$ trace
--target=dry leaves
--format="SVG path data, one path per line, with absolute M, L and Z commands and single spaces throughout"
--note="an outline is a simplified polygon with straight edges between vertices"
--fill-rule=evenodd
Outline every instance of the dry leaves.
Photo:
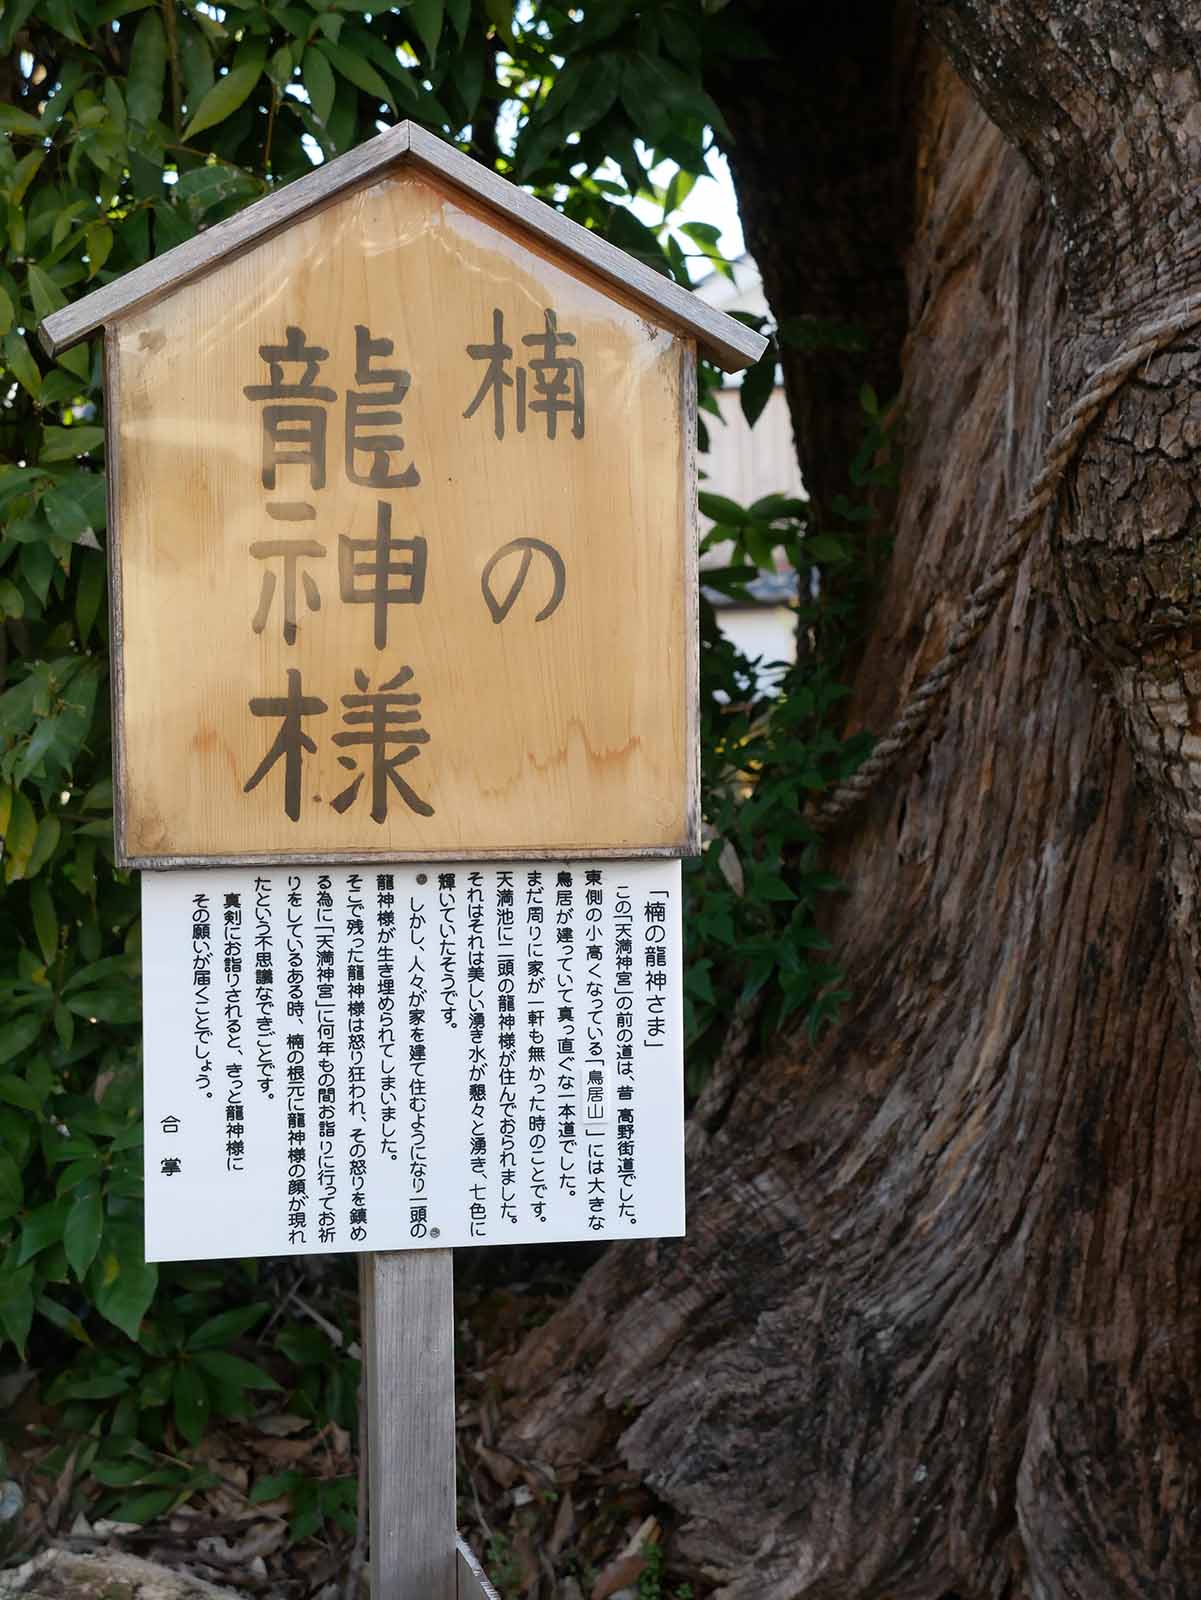
M 367 1600 L 366 1580 L 356 1583 L 352 1536 L 327 1522 L 319 1536 L 289 1544 L 287 1496 L 256 1505 L 251 1498 L 255 1483 L 293 1470 L 318 1479 L 345 1478 L 357 1470 L 350 1436 L 333 1422 L 319 1428 L 297 1413 L 283 1411 L 213 1427 L 190 1459 L 203 1463 L 218 1481 L 146 1528 L 99 1518 L 103 1489 L 77 1468 L 77 1451 L 53 1475 L 37 1469 L 55 1445 L 56 1414 L 42 1406 L 34 1383 L 16 1397 L 3 1423 L 11 1476 L 21 1481 L 26 1497 L 24 1533 L 10 1561 L 51 1544 L 82 1552 L 107 1549 L 131 1552 L 244 1594 L 280 1600 L 346 1600 L 346 1582 Z M 555 1292 L 527 1293 L 505 1288 L 462 1294 L 457 1303 L 458 1466 L 460 1520 L 503 1600 L 623 1600 L 636 1590 L 649 1543 L 663 1541 L 670 1558 L 670 1533 L 662 1532 L 655 1498 L 615 1460 L 585 1462 L 567 1469 L 503 1452 L 497 1442 L 512 1420 L 497 1375 L 531 1326 L 551 1313 L 569 1285 Z M 697 1600 L 713 1592 L 699 1574 L 669 1571 L 665 1595 L 687 1578 Z M 306 1302 L 303 1313 L 334 1326 Z

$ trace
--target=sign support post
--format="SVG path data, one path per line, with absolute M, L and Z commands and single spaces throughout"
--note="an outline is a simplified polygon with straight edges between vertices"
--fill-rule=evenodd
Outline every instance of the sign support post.
M 364 1253 L 360 1259 L 361 1336 L 364 1364 L 364 1418 L 368 1455 L 371 1588 L 373 1600 L 498 1600 L 468 1544 L 456 1535 L 456 1507 L 453 1306 L 453 1255 L 451 1249 Z
M 458 1600 L 455 1499 L 455 1446 L 452 1251 L 433 1249 L 363 1254 L 360 1275 L 366 1429 L 368 1438 L 370 1541 L 373 1596 L 380 1600 Z

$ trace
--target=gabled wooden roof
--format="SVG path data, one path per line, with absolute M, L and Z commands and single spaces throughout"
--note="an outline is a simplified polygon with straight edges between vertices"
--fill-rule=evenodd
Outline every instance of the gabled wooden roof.
M 641 302 L 652 316 L 694 335 L 705 353 L 728 371 L 752 365 L 766 347 L 765 337 L 705 303 L 676 283 L 574 222 L 412 122 L 406 121 L 260 200 L 238 213 L 46 318 L 38 331 L 51 355 L 67 349 L 106 324 L 200 276 L 338 196 L 366 184 L 388 168 L 409 165 L 429 171 L 485 204 L 489 209 Z

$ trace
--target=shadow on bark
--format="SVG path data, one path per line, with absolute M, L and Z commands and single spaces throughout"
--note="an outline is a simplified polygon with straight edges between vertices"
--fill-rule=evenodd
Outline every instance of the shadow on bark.
M 1199 1595 L 1201 1554 L 1196 1535 L 1201 1254 L 1196 1157 L 1201 1109 L 1162 874 L 1163 848 L 1136 787 L 1119 716 L 1060 621 L 1047 541 L 1037 541 L 922 750 L 835 837 L 833 866 L 852 886 L 832 928 L 854 996 L 842 1023 L 815 1050 L 793 1040 L 744 1071 L 724 1116 L 697 1119 L 690 1132 L 689 1237 L 611 1249 L 561 1314 L 531 1336 L 511 1366 L 511 1450 L 561 1463 L 613 1446 L 684 1516 L 680 1550 L 722 1581 L 725 1600 L 999 1600 Z M 932 49 L 920 69 L 903 391 L 906 452 L 893 563 L 855 685 L 854 721 L 882 731 L 911 683 L 934 663 L 954 617 L 1037 464 L 1048 430 L 1054 349 L 1066 316 L 1059 252 L 1033 178 Z

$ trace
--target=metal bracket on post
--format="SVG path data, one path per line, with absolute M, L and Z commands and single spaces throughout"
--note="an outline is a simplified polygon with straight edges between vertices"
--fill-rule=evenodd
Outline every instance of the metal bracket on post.
M 479 1562 L 465 1540 L 460 1536 L 458 1540 L 458 1600 L 499 1600 L 499 1596 L 487 1578 Z

